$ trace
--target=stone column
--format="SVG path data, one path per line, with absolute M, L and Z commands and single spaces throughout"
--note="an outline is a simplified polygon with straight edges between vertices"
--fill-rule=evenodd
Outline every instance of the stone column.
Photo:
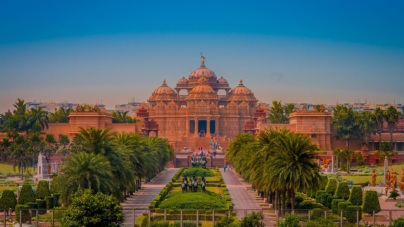
M 189 132 L 190 130 L 189 125 L 190 127 L 190 121 L 189 117 L 186 117 L 186 136 L 189 136 L 187 135 L 191 132 Z
M 206 136 L 209 137 L 211 136 L 210 131 L 210 117 L 208 117 L 207 120 L 207 125 Z
M 332 155 L 332 165 L 331 172 L 334 173 L 334 155 Z
M 384 183 L 386 186 L 386 173 L 388 169 L 388 161 L 387 156 L 385 156 L 384 165 Z
M 199 124 L 198 119 L 199 121 L 198 117 L 193 118 L 195 119 L 195 130 L 194 135 L 197 137 L 199 137 L 199 126 L 198 122 Z
M 219 135 L 219 117 L 216 117 L 215 120 L 215 133 L 218 141 Z

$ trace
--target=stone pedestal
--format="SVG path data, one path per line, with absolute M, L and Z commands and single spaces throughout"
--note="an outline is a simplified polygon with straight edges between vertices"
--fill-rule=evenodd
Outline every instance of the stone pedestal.
M 45 180 L 50 179 L 50 173 L 48 173 L 48 163 L 45 156 L 40 153 L 38 157 L 38 174 L 34 177 L 40 180 Z

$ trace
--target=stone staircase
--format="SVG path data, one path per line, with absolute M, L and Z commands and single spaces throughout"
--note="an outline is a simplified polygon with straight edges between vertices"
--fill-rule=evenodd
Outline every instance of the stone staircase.
M 256 201 L 260 207 L 264 216 L 264 221 L 267 227 L 268 226 L 277 226 L 276 223 L 276 211 L 272 209 L 272 204 L 269 204 L 266 200 L 265 198 L 261 198 L 257 193 L 256 191 L 255 191 L 251 188 L 247 188 L 247 189 L 252 196 L 256 199 Z

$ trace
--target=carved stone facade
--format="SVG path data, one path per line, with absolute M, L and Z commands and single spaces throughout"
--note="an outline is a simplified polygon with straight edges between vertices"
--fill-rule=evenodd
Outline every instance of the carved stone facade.
M 222 77 L 218 79 L 214 72 L 206 67 L 203 60 L 200 67 L 192 72 L 188 78 L 181 78 L 174 89 L 167 86 L 165 78 L 162 85 L 154 91 L 148 100 L 149 106 L 145 105 L 148 111 L 150 119 L 156 121 L 159 127 L 159 137 L 167 138 L 172 141 L 179 141 L 183 138 L 192 137 L 199 137 L 199 132 L 204 132 L 207 137 L 220 137 L 233 138 L 243 131 L 243 126 L 253 115 L 258 101 L 255 97 L 251 90 L 244 86 L 242 79 L 236 88 L 231 89 L 226 79 Z M 180 91 L 185 91 L 187 95 L 180 95 Z M 217 95 L 221 91 L 226 95 Z

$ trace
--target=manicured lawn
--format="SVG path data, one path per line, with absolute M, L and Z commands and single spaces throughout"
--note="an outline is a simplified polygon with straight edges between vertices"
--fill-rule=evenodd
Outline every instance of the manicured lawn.
M 212 222 L 213 221 L 199 221 L 202 223 L 202 227 L 213 227 Z M 170 224 L 174 224 L 174 221 L 169 221 Z
M 158 206 L 158 208 L 167 209 L 171 208 L 184 209 L 217 209 L 224 208 L 227 206 L 219 199 L 219 195 L 213 192 L 207 191 L 204 193 L 200 192 L 191 192 L 183 193 L 181 191 L 171 193 L 168 199 L 161 202 Z
M 17 171 L 14 171 L 13 166 L 14 165 L 10 164 L 0 163 L 0 172 L 9 172 L 13 173 L 18 172 L 18 168 L 17 166 L 15 170 Z M 31 169 L 33 168 L 28 168 Z
M 206 187 L 206 190 L 209 191 L 213 192 L 217 194 L 219 193 L 223 194 L 222 193 L 220 189 L 220 187 Z M 174 193 L 178 192 L 182 192 L 182 191 L 181 187 L 173 187 L 170 192 L 171 194 Z
M 370 176 L 341 176 L 344 178 L 349 180 L 353 180 L 354 184 L 357 183 L 364 183 L 368 181 L 371 183 L 372 177 Z M 397 179 L 398 183 L 401 179 L 401 176 L 402 170 L 404 167 L 403 163 L 402 165 L 389 165 L 389 169 L 391 174 L 392 170 L 396 171 L 397 177 Z M 380 182 L 384 183 L 384 175 L 379 175 L 376 180 L 376 184 L 379 184 Z M 377 166 L 379 167 L 374 167 L 374 169 L 380 169 L 384 170 L 384 167 L 382 166 Z M 371 166 L 368 167 L 372 168 Z

